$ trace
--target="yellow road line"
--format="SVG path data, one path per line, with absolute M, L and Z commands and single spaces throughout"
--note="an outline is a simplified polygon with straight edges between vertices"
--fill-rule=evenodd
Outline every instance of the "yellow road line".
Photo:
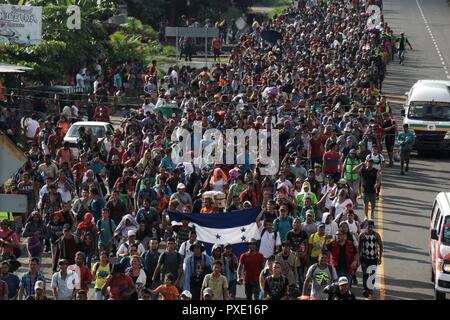
M 383 211 L 382 204 L 383 206 L 382 193 L 382 188 L 380 191 L 380 195 L 378 203 L 377 214 L 377 230 L 381 237 L 382 241 L 384 241 L 383 234 Z M 379 296 L 380 300 L 385 300 L 385 289 L 384 268 L 384 259 L 382 255 L 382 262 L 379 268 L 380 276 L 380 285 Z

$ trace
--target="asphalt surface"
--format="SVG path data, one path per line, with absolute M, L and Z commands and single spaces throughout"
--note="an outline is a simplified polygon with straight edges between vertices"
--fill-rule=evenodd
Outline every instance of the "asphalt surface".
M 430 213 L 434 198 L 440 191 L 449 191 L 450 167 L 450 160 L 437 151 L 421 157 L 412 157 L 410 169 L 406 176 L 399 176 L 399 163 L 395 163 L 395 167 L 386 169 L 383 176 L 382 205 L 382 221 L 385 249 L 383 266 L 384 272 L 384 299 L 434 299 L 434 287 L 431 281 L 431 266 L 428 246 Z M 445 0 L 419 0 L 419 4 L 414 0 L 388 0 L 383 2 L 385 19 L 397 35 L 404 31 L 414 49 L 407 52 L 404 66 L 398 65 L 398 59 L 388 67 L 388 72 L 384 85 L 383 91 L 395 104 L 396 121 L 401 125 L 400 106 L 404 93 L 419 79 L 438 79 L 445 80 L 447 76 L 445 67 L 450 59 L 450 9 L 449 2 Z M 437 50 L 422 16 L 422 11 L 439 50 Z M 440 51 L 445 64 L 441 61 L 438 51 Z

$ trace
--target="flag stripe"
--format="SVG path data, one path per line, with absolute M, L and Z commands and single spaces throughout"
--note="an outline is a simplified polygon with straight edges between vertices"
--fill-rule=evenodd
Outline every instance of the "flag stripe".
M 242 226 L 248 225 L 255 222 L 256 218 L 261 211 L 261 207 L 254 208 L 224 213 L 219 213 L 203 214 L 195 213 L 187 214 L 176 212 L 169 212 L 169 216 L 171 221 L 181 221 L 181 217 L 188 216 L 191 222 L 203 226 L 203 227 L 227 229 Z
M 240 243 L 245 243 L 253 238 L 257 240 L 260 238 L 258 228 L 255 221 L 254 223 L 244 226 L 234 228 L 222 229 L 213 228 L 209 228 L 195 224 L 195 229 L 197 232 L 197 239 L 200 241 L 215 244 L 225 245 L 227 243 L 235 244 Z

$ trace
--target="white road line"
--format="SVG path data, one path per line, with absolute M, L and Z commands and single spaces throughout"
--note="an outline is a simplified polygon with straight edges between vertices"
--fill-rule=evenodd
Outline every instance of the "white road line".
M 421 6 L 419 0 L 416 0 L 416 3 L 418 7 L 420 13 L 424 22 L 425 26 L 428 31 L 432 41 L 434 43 L 436 51 L 439 57 L 444 70 L 444 72 L 447 76 L 448 79 L 450 79 L 450 75 L 448 73 L 446 64 L 444 59 L 441 53 L 440 49 L 428 23 L 428 22 L 427 18 L 426 18 Z

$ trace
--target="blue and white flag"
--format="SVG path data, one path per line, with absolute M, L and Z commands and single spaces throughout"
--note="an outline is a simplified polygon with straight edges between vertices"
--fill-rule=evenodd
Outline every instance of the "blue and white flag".
M 180 222 L 182 217 L 188 216 L 192 226 L 194 227 L 197 233 L 197 240 L 203 243 L 206 249 L 206 253 L 210 255 L 212 246 L 215 244 L 224 245 L 231 242 L 233 249 L 233 253 L 237 256 L 248 250 L 247 242 L 253 238 L 259 241 L 260 237 L 260 232 L 256 223 L 256 218 L 261 211 L 261 207 L 223 213 L 215 213 L 207 214 L 191 213 L 189 214 L 170 212 L 169 217 L 172 222 Z

